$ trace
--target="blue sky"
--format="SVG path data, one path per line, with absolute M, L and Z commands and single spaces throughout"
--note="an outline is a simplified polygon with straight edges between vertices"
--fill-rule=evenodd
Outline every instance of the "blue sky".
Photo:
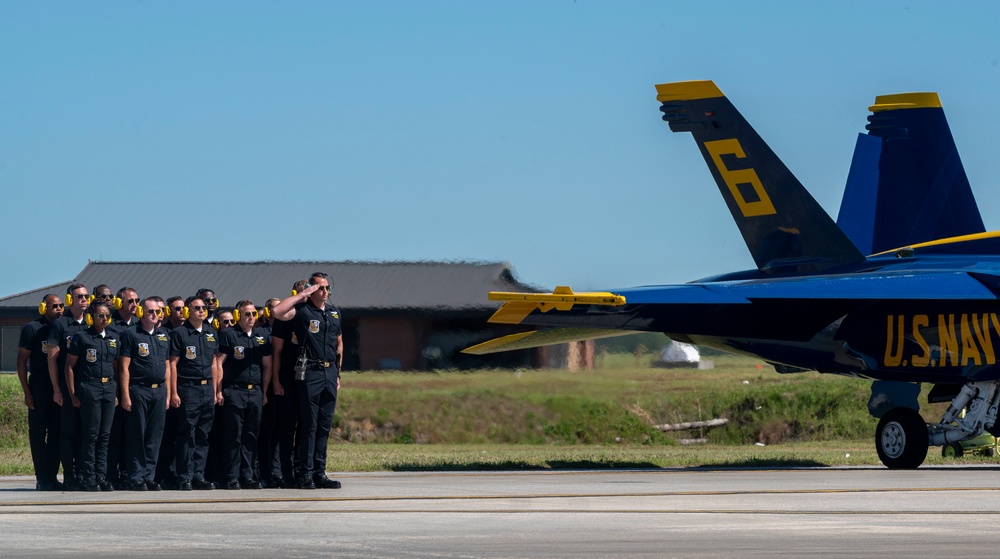
M 0 182 L 0 233 L 6 265 L 0 271 L 0 296 L 70 279 L 91 259 L 115 261 L 208 260 L 508 260 L 523 281 L 548 288 L 565 283 L 579 290 L 686 281 L 754 265 L 689 134 L 672 134 L 658 112 L 654 83 L 712 78 L 825 208 L 836 218 L 854 144 L 876 95 L 912 91 L 938 91 L 988 229 L 1000 229 L 1000 191 L 995 186 L 1000 145 L 1000 33 L 995 32 L 1000 4 L 981 2 L 641 2 L 546 1 L 454 2 L 61 2 L 0 4 Z

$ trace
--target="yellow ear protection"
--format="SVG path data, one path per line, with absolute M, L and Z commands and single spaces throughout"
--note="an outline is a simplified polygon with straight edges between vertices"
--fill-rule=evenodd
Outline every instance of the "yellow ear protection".
M 241 314 L 238 308 L 234 309 L 233 309 L 232 313 L 233 315 L 234 323 L 238 323 L 240 321 L 241 315 Z
M 265 306 L 263 310 L 261 311 L 260 312 L 260 316 L 265 319 L 271 319 L 272 315 L 272 312 L 270 307 Z
M 135 315 L 138 319 L 142 319 L 144 314 L 144 310 L 142 304 L 138 305 L 136 310 Z
M 291 296 L 296 296 L 298 292 L 297 290 L 293 289 L 291 291 Z
M 190 314 L 190 310 L 188 306 L 186 304 L 183 309 L 182 316 L 185 320 L 189 318 Z
M 123 306 L 123 299 L 120 297 L 116 296 L 113 300 L 113 304 L 115 309 L 117 310 L 121 310 Z
M 40 315 L 45 315 L 47 312 L 48 308 L 47 303 L 43 300 L 40 304 L 38 308 L 38 311 Z
M 212 324 L 215 330 L 217 330 L 217 331 L 221 329 L 221 324 L 218 318 L 214 318 L 216 319 L 213 319 Z
M 85 316 L 85 321 L 88 327 L 93 326 L 94 321 L 92 315 L 88 312 Z

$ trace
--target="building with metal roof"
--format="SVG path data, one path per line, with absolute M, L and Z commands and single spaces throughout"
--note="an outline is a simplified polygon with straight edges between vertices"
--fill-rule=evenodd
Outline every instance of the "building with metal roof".
M 464 347 L 495 337 L 523 330 L 519 327 L 489 324 L 486 320 L 500 305 L 487 299 L 487 291 L 540 291 L 516 279 L 509 263 L 451 262 L 333 262 L 326 261 L 214 262 L 115 262 L 91 261 L 71 280 L 0 298 L 0 368 L 9 371 L 15 369 L 18 338 L 21 326 L 37 316 L 37 307 L 46 293 L 64 294 L 71 283 L 82 283 L 90 289 L 104 283 L 116 290 L 125 286 L 134 288 L 141 296 L 191 296 L 203 287 L 213 289 L 223 308 L 245 298 L 261 305 L 270 297 L 288 297 L 293 283 L 316 272 L 329 273 L 333 284 L 331 300 L 344 314 L 345 370 L 397 369 L 416 370 L 459 367 L 560 365 L 568 352 L 564 350 L 527 350 L 489 356 L 473 356 L 457 353 Z

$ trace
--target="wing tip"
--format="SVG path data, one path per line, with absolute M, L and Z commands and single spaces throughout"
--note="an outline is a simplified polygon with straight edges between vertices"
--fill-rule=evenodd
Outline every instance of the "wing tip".
M 662 103 L 673 101 L 678 101 L 724 97 L 724 95 L 712 80 L 694 80 L 668 83 L 655 85 L 658 94 L 656 99 Z
M 885 95 L 880 95 L 876 97 L 875 104 L 868 108 L 872 113 L 892 110 L 922 108 L 943 108 L 940 99 L 936 92 L 914 92 Z

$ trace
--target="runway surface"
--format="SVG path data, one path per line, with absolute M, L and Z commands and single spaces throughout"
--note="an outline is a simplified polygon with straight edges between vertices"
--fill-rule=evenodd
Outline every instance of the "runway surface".
M 67 493 L 35 492 L 30 478 L 0 478 L 0 557 L 50 557 L 65 555 L 99 557 L 384 557 L 388 558 L 541 557 L 799 557 L 803 556 L 936 557 L 997 554 L 1000 537 L 995 528 L 1000 519 L 1000 467 L 927 467 L 912 471 L 866 468 L 598 471 L 331 474 L 345 484 L 341 490 L 267 490 L 251 491 Z

